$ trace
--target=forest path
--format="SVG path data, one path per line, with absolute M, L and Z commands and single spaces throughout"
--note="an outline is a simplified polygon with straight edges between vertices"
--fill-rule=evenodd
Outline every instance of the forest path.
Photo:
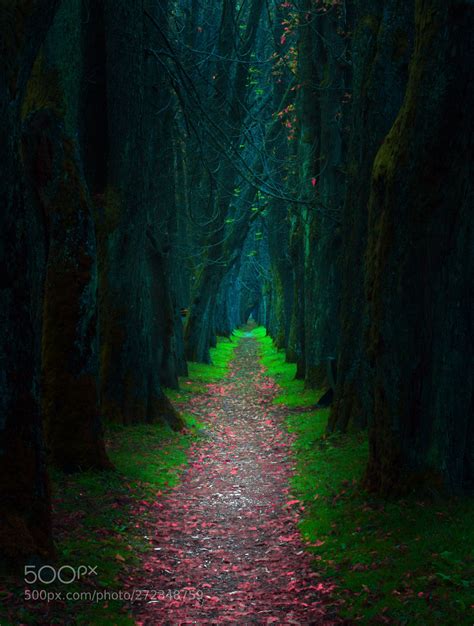
M 291 437 L 283 428 L 284 408 L 271 405 L 277 389 L 259 362 L 259 347 L 255 338 L 245 337 L 238 346 L 227 377 L 219 384 L 209 384 L 207 391 L 190 406 L 181 408 L 193 412 L 206 426 L 206 435 L 190 449 L 189 466 L 183 474 L 180 484 L 155 503 L 152 526 L 148 529 L 153 549 L 145 558 L 143 569 L 130 583 L 134 589 L 149 590 L 148 599 L 133 603 L 132 610 L 137 624 L 179 625 L 184 624 L 333 624 L 339 622 L 326 606 L 332 586 L 321 580 L 319 574 L 311 569 L 311 556 L 305 551 L 297 528 L 298 502 L 290 497 L 289 481 L 292 471 Z

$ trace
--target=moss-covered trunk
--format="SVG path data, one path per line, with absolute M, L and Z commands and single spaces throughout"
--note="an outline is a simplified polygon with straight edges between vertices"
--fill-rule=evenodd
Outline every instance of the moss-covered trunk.
M 101 87 L 94 87 L 95 113 L 91 117 L 89 109 L 91 92 L 89 47 L 100 50 L 90 33 L 101 23 L 97 14 L 99 6 L 85 19 L 83 4 L 74 0 L 64 0 L 59 7 L 33 68 L 22 109 L 25 125 L 24 160 L 28 167 L 29 185 L 39 211 L 45 215 L 48 253 L 43 316 L 42 357 L 42 402 L 48 449 L 53 462 L 66 471 L 110 467 L 105 451 L 100 417 L 98 386 L 99 364 L 97 298 L 97 250 L 91 198 L 83 171 L 83 162 L 94 155 L 87 168 L 89 180 L 94 193 L 103 177 L 103 134 L 94 138 L 95 150 L 91 150 L 91 118 L 104 116 L 104 98 L 96 98 Z M 102 70 L 103 53 L 94 61 Z M 95 120 L 92 127 L 97 131 Z
M 33 193 L 37 200 L 38 212 L 45 214 L 48 252 L 43 311 L 42 362 L 42 405 L 48 451 L 53 462 L 66 471 L 111 467 L 106 455 L 99 410 L 98 385 L 97 283 L 97 262 L 95 236 L 90 198 L 81 170 L 77 146 L 65 135 L 63 124 L 52 111 L 42 110 L 29 117 L 25 131 L 24 156 Z
M 472 34 L 474 26 L 474 5 L 456 0 L 417 0 L 415 53 L 411 63 L 406 95 L 399 115 L 378 153 L 374 164 L 369 210 L 369 235 L 366 262 L 366 290 L 369 306 L 368 352 L 374 388 L 373 405 L 367 408 L 374 418 L 370 429 L 370 456 L 366 483 L 373 489 L 385 493 L 406 489 L 420 482 L 454 491 L 473 484 L 473 459 L 472 419 L 474 414 L 473 397 L 472 351 L 465 347 L 472 344 L 472 286 L 474 282 L 472 187 L 472 152 L 474 93 L 472 66 Z
M 293 273 L 289 252 L 290 234 L 290 220 L 286 204 L 280 201 L 273 201 L 271 207 L 271 212 L 274 219 L 266 225 L 269 253 L 271 261 L 271 303 L 269 325 L 267 329 L 279 348 L 287 349 L 290 331 L 294 292 Z
M 368 321 L 364 288 L 364 255 L 367 243 L 367 207 L 370 188 L 370 176 L 375 155 L 399 110 L 403 99 L 408 75 L 408 64 L 412 51 L 414 20 L 413 5 L 399 0 L 371 1 L 355 1 L 354 28 L 352 43 L 353 91 L 350 117 L 350 137 L 347 160 L 347 185 L 342 220 L 342 247 L 339 252 L 341 273 L 340 335 L 338 345 L 337 382 L 334 403 L 328 425 L 329 432 L 336 430 L 358 429 L 367 425 L 371 391 L 369 366 L 364 344 Z

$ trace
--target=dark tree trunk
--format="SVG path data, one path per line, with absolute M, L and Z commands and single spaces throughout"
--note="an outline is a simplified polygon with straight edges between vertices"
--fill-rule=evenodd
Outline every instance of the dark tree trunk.
M 371 385 L 368 361 L 364 347 L 364 338 L 368 322 L 365 299 L 363 258 L 367 244 L 367 207 L 370 188 L 370 177 L 376 152 L 395 119 L 403 100 L 408 74 L 408 63 L 412 53 L 414 12 L 411 4 L 399 0 L 373 1 L 362 0 L 355 3 L 354 30 L 352 49 L 353 72 L 352 109 L 350 117 L 350 141 L 347 162 L 347 191 L 342 221 L 341 278 L 340 335 L 338 350 L 337 382 L 333 407 L 327 431 L 357 429 L 367 426 L 367 408 L 370 403 Z
M 91 200 L 85 180 L 77 142 L 78 128 L 87 128 L 89 121 L 86 104 L 90 80 L 81 80 L 85 70 L 83 62 L 84 49 L 90 42 L 83 31 L 93 29 L 94 20 L 83 20 L 82 5 L 72 0 L 64 0 L 59 7 L 34 66 L 21 112 L 27 119 L 24 146 L 24 160 L 28 165 L 29 185 L 39 211 L 45 215 L 47 226 L 48 255 L 43 316 L 42 360 L 42 401 L 47 443 L 52 461 L 66 471 L 111 467 L 106 457 L 99 414 L 98 381 L 99 369 L 97 319 L 97 256 Z M 97 144 L 92 165 L 96 168 L 104 161 L 103 155 Z M 83 126 L 84 109 L 86 122 Z
M 212 314 L 214 301 L 219 285 L 219 277 L 216 268 L 209 267 L 201 279 L 197 289 L 197 294 L 191 308 L 190 316 L 187 323 L 185 333 L 186 356 L 189 361 L 193 361 L 206 363 L 210 363 L 210 355 L 209 351 L 211 334 Z
M 2 272 L 0 296 L 1 325 L 0 342 L 1 380 L 0 399 L 0 569 L 21 566 L 33 559 L 48 559 L 54 552 L 51 534 L 50 501 L 43 446 L 38 394 L 40 365 L 41 309 L 45 262 L 45 239 L 43 218 L 26 196 L 24 174 L 20 157 L 21 125 L 20 111 L 34 60 L 50 25 L 57 5 L 55 1 L 17 2 L 2 14 L 0 34 L 4 67 L 0 77 L 0 160 L 3 169 L 0 184 L 0 227 L 2 235 L 1 262 Z
M 326 14 L 319 17 L 313 29 L 302 29 L 302 78 L 304 87 L 301 91 L 302 103 L 302 117 L 305 123 L 302 129 L 302 142 L 306 147 L 302 170 L 302 186 L 308 198 L 314 202 L 314 206 L 304 210 L 306 214 L 305 277 L 305 344 L 306 348 L 305 380 L 307 387 L 320 387 L 328 384 L 326 376 L 328 358 L 334 357 L 339 334 L 338 308 L 340 295 L 340 273 L 339 262 L 341 239 L 339 219 L 345 191 L 343 141 L 343 99 L 346 87 L 345 80 L 347 59 L 346 40 L 341 34 L 347 30 L 345 4 L 333 4 Z
M 42 401 L 48 451 L 53 462 L 65 471 L 111 468 L 106 455 L 99 410 L 98 395 L 97 273 L 95 236 L 89 194 L 82 174 L 76 146 L 65 134 L 62 123 L 52 111 L 41 111 L 32 115 L 25 128 L 24 159 L 29 165 L 29 176 L 33 193 L 37 200 L 38 212 L 45 215 L 47 226 L 48 256 L 43 311 L 42 361 Z
M 155 261 L 163 252 L 154 228 L 167 216 L 157 214 L 153 182 L 160 167 L 155 124 L 155 95 L 151 78 L 156 63 L 145 51 L 154 47 L 153 30 L 141 3 L 106 1 L 104 15 L 106 36 L 108 127 L 109 134 L 108 187 L 105 196 L 105 210 L 98 220 L 101 231 L 101 301 L 100 312 L 102 320 L 101 392 L 103 412 L 107 418 L 125 423 L 164 420 L 174 427 L 180 427 L 181 421 L 163 392 L 160 381 L 163 363 L 163 350 L 169 315 L 162 315 L 156 296 L 157 285 L 166 290 L 168 284 L 164 273 L 164 263 Z
M 240 294 L 235 285 L 235 282 L 238 278 L 238 267 L 229 272 L 222 282 L 217 299 L 214 318 L 214 325 L 216 334 L 220 336 L 230 337 L 233 329 L 242 322 L 240 318 L 236 320 L 237 310 L 239 310 L 240 300 L 237 302 L 237 298 Z
M 271 274 L 272 278 L 271 293 L 272 302 L 271 309 L 272 322 L 268 329 L 278 347 L 287 349 L 289 337 L 294 295 L 293 274 L 289 252 L 289 235 L 290 229 L 288 212 L 285 204 L 280 202 L 273 202 L 271 210 L 274 220 L 267 226 L 268 238 L 268 243 L 271 260 Z
M 297 367 L 296 378 L 301 379 L 305 379 L 305 336 L 304 327 L 305 283 L 304 265 L 303 230 L 299 218 L 295 218 L 297 222 L 293 225 L 290 237 L 290 255 L 293 268 L 293 286 L 294 290 L 293 303 L 293 307 L 288 344 L 287 355 L 288 362 L 295 363 Z
M 370 429 L 370 457 L 366 480 L 370 488 L 383 493 L 405 490 L 420 482 L 454 491 L 473 484 L 473 446 L 472 431 L 473 407 L 472 339 L 474 264 L 473 251 L 472 172 L 474 88 L 472 68 L 473 52 L 474 5 L 455 0 L 416 0 L 416 41 L 405 99 L 397 119 L 377 155 L 373 170 L 369 214 L 366 291 L 369 302 L 368 352 L 373 380 L 374 399 L 368 410 L 374 417 Z

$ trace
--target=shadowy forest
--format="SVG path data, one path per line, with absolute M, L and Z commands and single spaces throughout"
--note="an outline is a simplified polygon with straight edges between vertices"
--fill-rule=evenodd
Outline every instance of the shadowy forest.
M 474 5 L 468 0 L 221 0 L 12 0 L 1 3 L 0 146 L 1 256 L 0 415 L 0 560 L 4 574 L 23 570 L 25 564 L 53 563 L 58 554 L 52 509 L 57 477 L 117 470 L 107 432 L 125 428 L 131 441 L 140 426 L 158 424 L 173 436 L 190 430 L 177 399 L 192 364 L 212 365 L 212 351 L 244 325 L 262 326 L 293 371 L 302 394 L 313 393 L 310 409 L 325 411 L 321 441 L 353 435 L 368 443 L 368 454 L 356 487 L 382 502 L 408 497 L 468 500 L 474 482 L 473 319 L 474 256 L 472 194 Z

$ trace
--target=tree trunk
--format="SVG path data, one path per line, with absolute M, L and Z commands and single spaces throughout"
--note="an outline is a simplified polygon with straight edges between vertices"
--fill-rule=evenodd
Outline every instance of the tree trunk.
M 367 485 L 378 492 L 389 493 L 407 489 L 421 483 L 454 491 L 473 484 L 473 439 L 468 437 L 474 416 L 472 359 L 472 287 L 474 283 L 473 218 L 471 199 L 473 132 L 474 87 L 472 74 L 474 5 L 455 0 L 417 0 L 415 53 L 411 63 L 407 91 L 402 108 L 375 160 L 369 206 L 369 236 L 366 260 L 366 291 L 369 302 L 368 354 L 372 372 L 374 393 L 373 406 L 366 407 L 374 417 L 370 429 L 370 458 L 367 473 Z
M 157 144 L 155 97 L 151 77 L 157 70 L 156 62 L 144 52 L 154 47 L 153 28 L 148 28 L 148 17 L 141 4 L 106 0 L 104 15 L 106 35 L 108 127 L 109 134 L 108 185 L 105 197 L 105 208 L 98 220 L 101 233 L 101 295 L 100 312 L 102 320 L 101 389 L 102 409 L 106 418 L 124 423 L 162 420 L 177 428 L 182 422 L 164 394 L 160 382 L 163 360 L 164 339 L 169 316 L 162 316 L 161 306 L 156 297 L 156 286 L 167 289 L 163 263 L 156 263 L 157 255 L 162 255 L 161 242 L 156 234 L 157 224 L 167 217 L 158 213 L 154 182 L 159 166 L 159 153 Z
M 340 34 L 347 30 L 345 4 L 333 6 L 317 20 L 313 29 L 302 29 L 302 78 L 304 86 L 301 91 L 302 102 L 302 143 L 306 148 L 301 170 L 302 175 L 301 186 L 309 200 L 314 201 L 314 207 L 302 209 L 306 213 L 305 246 L 305 320 L 306 345 L 305 386 L 318 388 L 329 384 L 326 379 L 327 361 L 335 355 L 339 332 L 338 308 L 340 295 L 340 273 L 339 260 L 341 244 L 341 237 L 339 221 L 345 188 L 343 142 L 343 104 L 347 58 L 345 37 Z
M 34 196 L 38 198 L 38 212 L 45 215 L 47 226 L 48 254 L 43 313 L 42 358 L 42 400 L 48 450 L 53 462 L 65 471 L 111 468 L 105 450 L 98 401 L 97 266 L 94 226 L 89 195 L 81 170 L 76 146 L 64 133 L 63 126 L 53 112 L 45 110 L 32 115 L 25 130 L 24 159 L 29 165 L 29 175 Z
M 219 285 L 219 276 L 216 274 L 217 270 L 209 267 L 203 274 L 196 291 L 197 294 L 191 308 L 190 314 L 185 331 L 185 338 L 186 354 L 187 360 L 196 362 L 209 363 L 211 362 L 209 350 L 210 344 L 213 303 Z
M 368 323 L 364 287 L 363 259 L 367 243 L 367 208 L 370 189 L 370 177 L 375 156 L 380 145 L 395 119 L 402 103 L 408 76 L 408 64 L 413 48 L 414 15 L 412 4 L 398 0 L 372 1 L 363 0 L 355 3 L 354 32 L 352 47 L 353 72 L 352 111 L 350 117 L 350 140 L 347 161 L 347 189 L 342 220 L 341 280 L 340 335 L 338 350 L 337 380 L 334 402 L 328 425 L 329 432 L 364 428 L 367 424 L 367 408 L 370 404 L 371 388 L 369 365 L 364 346 L 364 338 Z
M 296 379 L 305 379 L 305 365 L 306 361 L 305 354 L 304 310 L 305 302 L 305 284 L 303 246 L 303 229 L 298 217 L 296 216 L 290 237 L 290 253 L 294 276 L 293 281 L 294 294 L 293 301 L 293 307 L 288 344 L 287 355 L 288 362 L 297 364 Z
M 52 461 L 66 471 L 110 467 L 105 452 L 99 413 L 98 382 L 99 369 L 97 319 L 97 254 L 91 201 L 83 173 L 77 129 L 83 127 L 83 105 L 90 81 L 82 80 L 84 69 L 85 30 L 91 30 L 91 20 L 83 21 L 82 5 L 74 0 L 64 0 L 58 10 L 33 68 L 21 113 L 27 120 L 24 145 L 24 160 L 28 167 L 29 183 L 39 211 L 45 215 L 47 227 L 48 254 L 43 317 L 42 362 L 42 401 L 47 443 Z M 97 167 L 102 156 L 97 149 L 93 165 Z
M 0 500 L 1 504 L 0 525 L 0 569 L 23 566 L 33 559 L 48 559 L 54 554 L 51 531 L 50 499 L 43 446 L 38 394 L 40 366 L 41 309 L 45 262 L 45 240 L 43 218 L 25 195 L 25 180 L 20 156 L 21 122 L 20 111 L 32 65 L 53 18 L 57 3 L 53 1 L 19 1 L 3 13 L 0 28 L 4 69 L 0 76 L 0 160 L 3 168 L 0 183 L 0 226 L 3 241 L 0 253 L 2 272 L 0 296 L 1 325 L 0 342 L 0 359 L 2 367 L 0 390 Z

